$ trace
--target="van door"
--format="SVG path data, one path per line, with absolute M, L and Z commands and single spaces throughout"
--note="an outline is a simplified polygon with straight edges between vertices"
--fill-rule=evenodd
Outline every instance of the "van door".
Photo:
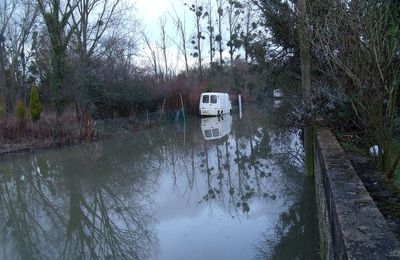
M 210 108 L 214 110 L 219 110 L 218 102 L 219 100 L 218 101 L 218 96 L 214 94 L 210 95 Z
M 216 95 L 210 95 L 210 103 L 215 105 L 216 104 L 218 103 L 218 96 Z
M 221 111 L 220 102 L 220 98 L 218 94 L 202 94 L 200 103 L 200 107 L 199 107 L 201 116 L 202 115 L 219 115 L 217 114 Z
M 202 103 L 204 104 L 208 104 L 209 102 L 209 95 L 203 95 L 202 99 Z
M 209 107 L 209 95 L 205 94 L 202 94 L 199 106 L 200 114 L 202 114 L 201 111 L 201 110 L 208 109 Z

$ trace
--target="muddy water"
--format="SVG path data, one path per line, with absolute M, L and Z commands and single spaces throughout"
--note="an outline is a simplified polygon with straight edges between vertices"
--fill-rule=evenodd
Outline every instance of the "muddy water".
M 315 203 L 312 178 L 304 176 L 303 150 L 298 130 L 281 131 L 269 120 L 268 111 L 254 109 L 243 111 L 243 118 L 227 116 L 223 118 L 194 118 L 139 132 L 123 134 L 97 142 L 15 156 L 3 157 L 0 162 L 0 259 L 239 259 L 318 259 L 318 234 Z

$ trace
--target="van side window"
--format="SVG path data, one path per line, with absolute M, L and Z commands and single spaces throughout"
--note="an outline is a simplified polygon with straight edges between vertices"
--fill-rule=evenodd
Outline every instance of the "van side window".
M 202 101 L 202 103 L 209 103 L 209 95 L 204 95 Z
M 215 95 L 211 95 L 211 103 L 217 103 L 217 96 Z

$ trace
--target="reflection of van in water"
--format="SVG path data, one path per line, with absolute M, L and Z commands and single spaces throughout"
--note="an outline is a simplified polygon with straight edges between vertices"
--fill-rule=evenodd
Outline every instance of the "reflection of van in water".
M 227 114 L 231 112 L 231 101 L 229 95 L 226 93 L 208 92 L 206 93 L 202 93 L 200 98 L 199 109 L 199 114 L 202 115 L 209 115 L 211 116 Z
M 217 139 L 221 138 L 230 133 L 231 129 L 232 121 L 232 117 L 228 114 L 229 115 L 225 115 L 222 117 L 214 117 L 202 118 L 201 121 L 201 129 L 203 136 L 205 140 L 210 140 Z

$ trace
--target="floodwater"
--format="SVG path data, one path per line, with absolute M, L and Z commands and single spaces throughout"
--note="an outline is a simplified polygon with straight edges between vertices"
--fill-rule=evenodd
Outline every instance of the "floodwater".
M 110 137 L 101 141 L 26 154 L 3 157 L 0 162 L 0 259 L 158 259 L 162 260 L 215 259 L 318 259 L 318 233 L 317 216 L 312 178 L 303 176 L 303 149 L 298 130 L 280 130 L 269 120 L 268 111 L 258 109 L 244 110 L 242 118 L 226 116 L 222 119 L 214 118 L 192 118 L 152 129 Z

